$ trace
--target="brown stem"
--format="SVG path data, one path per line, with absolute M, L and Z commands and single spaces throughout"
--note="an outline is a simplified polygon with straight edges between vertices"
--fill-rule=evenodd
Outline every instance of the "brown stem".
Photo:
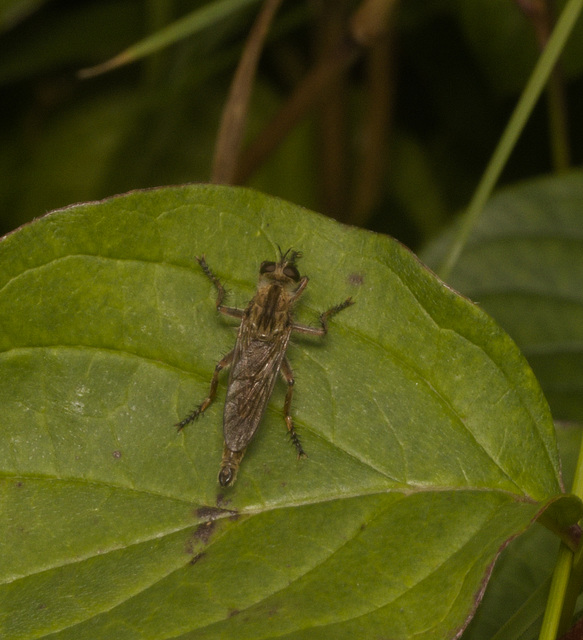
M 228 99 L 223 111 L 216 144 L 211 175 L 211 183 L 229 184 L 234 183 L 244 131 L 249 101 L 259 58 L 269 27 L 282 0 L 265 0 L 263 5 L 254 23 L 248 38 L 232 83 Z
M 331 82 L 318 114 L 318 184 L 320 188 L 321 211 L 341 220 L 345 219 L 349 203 L 348 198 L 349 191 L 346 142 L 347 138 L 346 107 L 346 73 L 339 73 L 335 81 Z M 325 60 L 333 56 L 345 37 L 347 13 L 347 4 L 345 0 L 325 0 L 321 5 L 316 33 L 316 55 L 319 60 Z
M 351 66 L 361 53 L 364 47 L 371 46 L 386 33 L 391 12 L 398 0 L 363 0 L 349 20 L 349 36 L 343 38 L 329 54 L 320 59 L 295 90 L 289 99 L 272 120 L 257 137 L 247 150 L 243 152 L 236 176 L 236 183 L 244 183 L 310 109 L 326 100 L 331 90 L 345 71 Z
M 354 42 L 344 41 L 332 55 L 320 61 L 307 75 L 295 90 L 290 98 L 250 146 L 242 155 L 235 182 L 239 184 L 244 183 L 257 168 L 313 106 L 325 99 L 327 90 L 352 63 L 357 57 L 360 49 Z
M 550 137 L 550 143 L 553 165 L 556 170 L 566 170 L 570 165 L 570 152 L 568 140 L 568 117 L 564 83 L 560 67 L 558 64 L 553 70 L 547 86 L 547 97 Z M 553 9 L 551 0 L 515 0 L 517 5 L 530 22 L 534 30 L 538 45 L 541 52 L 545 47 L 552 31 L 553 23 Z
M 363 125 L 361 158 L 357 164 L 357 176 L 350 223 L 361 226 L 365 224 L 378 199 L 381 188 L 386 161 L 387 139 L 392 114 L 394 81 L 393 66 L 393 56 L 394 48 L 391 36 L 381 39 L 373 45 L 369 54 L 367 68 L 369 89 L 367 93 L 369 102 Z

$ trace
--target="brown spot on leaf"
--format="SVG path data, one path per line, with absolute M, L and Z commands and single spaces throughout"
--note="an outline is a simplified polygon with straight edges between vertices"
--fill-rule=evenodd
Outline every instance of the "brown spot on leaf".
M 225 494 L 221 493 L 217 494 L 216 502 L 216 506 L 219 508 L 225 508 L 231 501 L 230 499 L 226 498 Z
M 238 518 L 238 512 L 234 510 L 225 509 L 207 506 L 203 506 L 198 508 L 195 513 L 197 519 L 202 520 L 209 521 L 213 521 L 222 517 L 229 517 L 229 519 Z
M 200 552 L 193 556 L 193 557 L 190 562 L 190 565 L 194 565 L 195 564 L 206 555 L 204 552 Z
M 203 506 L 196 509 L 196 515 L 197 519 L 204 520 L 214 520 L 224 515 L 225 510 L 218 508 L 207 506 Z
M 215 521 L 210 520 L 199 525 L 196 528 L 193 534 L 193 538 L 205 544 L 207 544 L 216 526 Z

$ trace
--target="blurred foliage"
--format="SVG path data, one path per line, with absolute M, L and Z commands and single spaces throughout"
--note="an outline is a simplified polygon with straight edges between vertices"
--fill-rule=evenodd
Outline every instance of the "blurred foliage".
M 233 75 L 261 2 L 226 0 L 109 0 L 0 0 L 0 235 L 56 208 L 146 187 L 209 181 L 219 124 Z M 409 0 L 396 4 L 385 40 L 361 48 L 337 82 L 312 98 L 315 105 L 275 150 L 250 173 L 248 185 L 347 222 L 390 234 L 415 249 L 426 245 L 425 260 L 436 267 L 449 235 L 441 233 L 468 202 L 538 58 L 542 24 L 519 9 L 544 5 L 560 11 L 565 1 L 493 0 Z M 583 159 L 583 19 L 579 22 L 566 48 L 548 100 L 542 99 L 522 134 L 500 181 L 511 187 L 492 199 L 449 283 L 480 303 L 508 330 L 529 359 L 552 406 L 554 418 L 581 419 L 580 314 L 581 264 L 579 247 L 581 171 L 549 178 L 559 167 L 555 151 L 560 146 L 573 167 Z M 307 0 L 282 3 L 268 36 L 253 89 L 245 141 L 251 145 L 319 63 L 330 33 L 328 23 L 336 21 L 336 45 L 349 39 L 351 15 L 365 3 L 357 0 Z M 512 614 L 522 601 L 518 618 L 532 639 L 540 619 L 555 540 L 539 540 L 536 533 L 520 547 L 509 546 L 487 595 L 481 616 L 468 631 L 467 638 L 489 638 L 505 618 L 500 603 Z M 82 81 L 78 71 L 102 63 L 197 10 L 221 5 L 221 19 L 137 62 Z M 154 249 L 123 207 L 118 218 L 128 225 L 125 235 L 151 258 Z M 20 338 L 23 325 L 47 331 L 59 323 L 31 323 L 30 309 L 16 316 L 9 305 L 5 310 Z M 37 253 L 44 258 L 47 248 L 33 243 L 5 262 L 11 267 Z M 280 208 L 291 238 L 300 232 L 301 212 Z M 571 455 L 578 447 L 578 434 L 561 432 L 564 447 Z M 187 241 L 181 226 L 169 248 Z M 407 324 L 387 314 L 397 333 Z M 366 174 L 373 147 L 379 162 Z M 25 288 L 14 300 L 19 303 L 34 290 Z M 535 584 L 540 591 L 540 602 L 530 596 Z M 357 247 L 341 255 L 360 257 Z M 515 589 L 516 575 L 520 575 L 522 590 Z M 62 238 L 49 232 L 46 237 L 57 242 Z M 570 305 L 556 303 L 560 294 Z
M 117 0 L 113 2 L 5 0 L 0 6 L 0 76 L 2 125 L 0 136 L 0 234 L 55 208 L 144 187 L 208 181 L 218 124 L 231 79 L 259 3 L 250 3 L 209 27 L 141 61 L 91 79 L 79 80 L 78 70 L 102 62 L 187 13 L 213 3 L 203 2 Z M 341 90 L 329 98 L 342 97 L 346 124 L 340 132 L 347 194 L 342 212 L 323 195 L 323 170 L 339 160 L 322 142 L 317 109 L 311 111 L 248 181 L 251 186 L 341 219 L 394 235 L 414 248 L 428 241 L 469 199 L 538 55 L 534 28 L 512 0 L 412 0 L 397 4 L 387 39 L 390 64 L 379 72 L 388 76 L 391 98 L 386 112 L 385 144 L 375 197 L 358 217 L 354 213 L 360 166 L 367 144 L 367 107 L 374 98 L 368 63 L 371 52 L 365 49 L 341 79 Z M 284 2 L 278 13 L 260 63 L 249 114 L 248 137 L 257 135 L 315 63 L 322 28 L 317 2 Z M 504 183 L 546 172 L 552 169 L 546 105 L 543 101 L 523 134 L 503 178 Z M 579 24 L 563 56 L 567 115 L 583 108 L 583 24 Z M 569 136 L 573 164 L 583 161 L 583 120 L 571 117 Z M 360 3 L 345 1 L 336 4 L 349 16 Z
M 476 302 L 497 320 L 517 343 L 533 369 L 549 402 L 555 419 L 583 423 L 583 361 L 581 355 L 583 340 L 583 225 L 582 221 L 583 171 L 576 170 L 556 176 L 533 179 L 499 191 L 491 198 L 474 228 L 448 280 L 449 285 Z M 437 272 L 450 244 L 454 227 L 427 246 L 421 254 L 422 260 Z

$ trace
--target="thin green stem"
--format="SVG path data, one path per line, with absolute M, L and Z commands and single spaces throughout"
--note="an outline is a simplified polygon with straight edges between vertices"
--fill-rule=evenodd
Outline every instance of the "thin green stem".
M 561 617 L 570 577 L 573 560 L 573 553 L 565 544 L 561 544 L 553 575 L 548 599 L 539 637 L 539 640 L 556 640 L 558 634 Z
M 131 46 L 106 62 L 78 72 L 78 77 L 87 78 L 104 73 L 119 66 L 133 62 L 162 49 L 184 38 L 191 36 L 204 29 L 211 27 L 221 20 L 229 16 L 234 12 L 258 1 L 259 0 L 215 0 L 195 10 Z
M 535 67 L 481 179 L 465 214 L 444 262 L 439 271 L 440 278 L 447 280 L 465 245 L 469 236 L 477 221 L 536 103 L 581 12 L 583 0 L 569 0 L 556 24 L 550 38 Z
M 555 640 L 559 633 L 564 633 L 571 624 L 573 613 L 583 577 L 583 565 L 581 546 L 574 557 L 566 545 L 561 544 L 559 555 L 553 576 L 549 596 L 541 630 L 538 640 Z M 572 487 L 572 493 L 583 500 L 583 437 L 581 440 L 578 460 Z
M 168 25 L 171 21 L 174 9 L 174 0 L 148 0 L 144 3 L 146 26 L 148 33 L 156 33 Z M 153 85 L 163 77 L 165 66 L 164 59 L 168 49 L 161 49 L 154 54 L 147 57 L 144 67 L 144 74 L 146 82 Z

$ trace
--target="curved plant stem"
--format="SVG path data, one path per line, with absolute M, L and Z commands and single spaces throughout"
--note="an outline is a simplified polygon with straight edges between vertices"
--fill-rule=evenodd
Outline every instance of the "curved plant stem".
M 547 46 L 541 55 L 483 175 L 464 216 L 443 264 L 438 273 L 442 279 L 447 280 L 465 245 L 469 236 L 507 161 L 558 59 L 582 9 L 583 0 L 569 0 L 556 24 Z

